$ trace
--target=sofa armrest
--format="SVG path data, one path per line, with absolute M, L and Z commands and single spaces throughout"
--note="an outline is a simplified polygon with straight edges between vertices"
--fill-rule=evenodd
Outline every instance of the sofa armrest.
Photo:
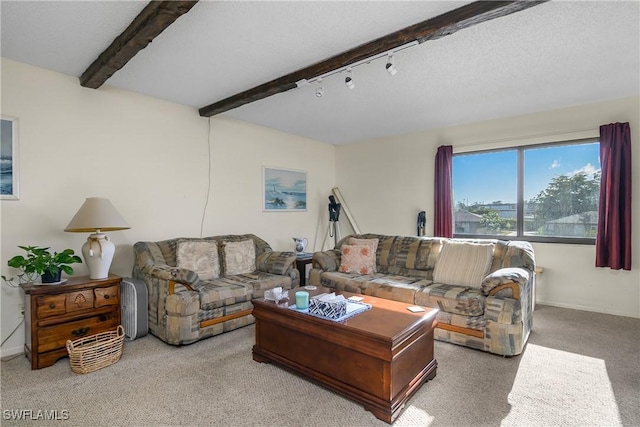
M 191 270 L 165 265 L 148 265 L 141 268 L 141 273 L 145 276 L 156 279 L 181 283 L 187 285 L 192 288 L 197 288 L 200 281 L 197 273 Z
M 152 264 L 133 269 L 132 277 L 144 281 L 147 288 L 149 331 L 168 343 L 177 345 L 196 340 L 200 329 L 193 326 L 198 324 L 197 314 L 200 304 L 198 289 L 201 285 L 198 275 L 193 271 L 169 266 L 165 264 Z M 174 325 L 188 324 L 189 328 L 183 329 Z
M 278 251 L 268 251 L 257 256 L 256 265 L 258 271 L 279 275 L 289 276 L 291 279 L 291 289 L 300 285 L 300 275 L 296 267 L 295 269 L 296 254 L 294 252 Z
M 529 272 L 522 268 L 502 268 L 486 276 L 483 280 L 481 285 L 482 293 L 486 296 L 506 297 L 516 299 L 521 299 L 521 293 L 524 289 L 531 276 Z
M 340 266 L 341 262 L 341 251 L 334 249 L 330 250 L 318 252 L 314 252 L 312 258 L 312 262 L 313 268 L 320 269 L 324 271 L 337 271 Z
M 294 252 L 272 251 L 268 251 L 257 256 L 256 265 L 258 271 L 279 275 L 289 275 L 290 272 L 294 267 L 296 259 L 296 255 Z

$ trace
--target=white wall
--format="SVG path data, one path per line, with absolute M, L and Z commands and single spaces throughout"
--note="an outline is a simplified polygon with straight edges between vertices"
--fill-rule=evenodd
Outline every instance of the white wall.
M 197 110 L 106 86 L 96 90 L 80 87 L 78 79 L 1 58 L 1 114 L 19 118 L 20 154 L 20 201 L 0 201 L 1 240 L 0 251 L 0 272 L 10 276 L 16 272 L 6 266 L 7 259 L 21 252 L 16 245 L 50 246 L 54 251 L 72 247 L 77 253 L 88 236 L 84 233 L 64 233 L 64 228 L 87 197 L 100 196 L 109 198 L 132 229 L 108 233 L 117 246 L 111 273 L 129 277 L 133 263 L 132 244 L 140 240 L 158 240 L 182 236 L 200 236 L 209 179 L 209 143 L 211 151 L 211 188 L 203 225 L 203 235 L 253 233 L 263 238 L 277 250 L 293 250 L 292 236 L 308 236 L 312 250 L 318 225 L 327 222 L 326 198 L 334 184 L 334 146 L 223 118 L 210 119 L 199 117 Z M 262 165 L 308 171 L 308 212 L 262 213 Z M 1 336 L 4 341 L 20 321 L 16 307 L 23 302 L 20 291 L 1 285 Z M 24 330 L 21 326 L 2 347 L 2 356 L 23 351 Z M 84 265 L 76 266 L 76 275 L 87 274 Z
M 537 299 L 540 303 L 640 318 L 640 171 L 640 97 L 624 99 L 448 128 L 336 147 L 336 181 L 362 232 L 416 235 L 416 214 L 423 209 L 427 214 L 427 235 L 433 234 L 434 160 L 437 147 L 444 144 L 453 146 L 454 153 L 508 146 L 575 139 L 598 135 L 599 125 L 615 122 L 629 122 L 632 131 L 633 195 L 633 271 L 616 271 L 595 267 L 595 246 L 547 244 L 534 244 L 537 263 L 546 270 L 538 278 Z

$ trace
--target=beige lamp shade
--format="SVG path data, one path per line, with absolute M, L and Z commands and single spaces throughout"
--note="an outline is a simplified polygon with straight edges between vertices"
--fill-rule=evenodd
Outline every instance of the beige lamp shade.
M 95 232 L 99 230 L 100 232 L 122 230 L 131 228 L 117 211 L 113 205 L 108 199 L 99 197 L 92 197 L 86 199 L 84 203 L 65 229 L 68 232 Z
M 90 279 L 104 279 L 108 277 L 110 267 L 115 251 L 115 245 L 104 232 L 127 229 L 130 227 L 107 198 L 94 197 L 87 199 L 65 229 L 68 232 L 88 232 L 92 233 L 82 247 L 82 253 L 90 274 Z

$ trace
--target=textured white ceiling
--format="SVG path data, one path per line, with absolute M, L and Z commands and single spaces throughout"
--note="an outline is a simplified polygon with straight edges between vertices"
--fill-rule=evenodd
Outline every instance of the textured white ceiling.
M 315 98 L 313 85 L 300 88 L 231 110 L 224 115 L 325 142 L 339 144 L 557 108 L 640 94 L 640 1 L 554 1 L 460 31 L 452 35 L 405 50 L 394 57 L 399 73 L 392 78 L 384 71 L 384 58 L 354 68 L 355 90 L 344 87 L 344 74 L 325 78 L 325 97 Z M 302 1 L 294 2 L 200 1 L 190 12 L 180 18 L 108 80 L 106 84 L 198 108 L 220 100 L 412 24 L 459 7 L 469 2 L 407 1 Z M 2 1 L 1 5 L 1 56 L 78 77 L 147 4 L 139 1 Z

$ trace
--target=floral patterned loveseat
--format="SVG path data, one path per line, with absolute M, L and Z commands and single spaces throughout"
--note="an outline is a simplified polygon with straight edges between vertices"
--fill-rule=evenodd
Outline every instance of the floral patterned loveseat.
M 148 292 L 148 305 L 149 331 L 165 342 L 176 345 L 188 344 L 210 336 L 216 335 L 254 323 L 251 299 L 263 297 L 266 290 L 278 287 L 288 290 L 299 285 L 300 277 L 295 265 L 295 252 L 276 252 L 262 239 L 252 234 L 240 235 L 229 235 L 201 238 L 179 238 L 156 242 L 138 242 L 133 246 L 135 258 L 132 276 L 145 282 Z
M 374 234 L 346 236 L 331 250 L 313 253 L 309 282 L 313 285 L 390 299 L 421 306 L 438 308 L 438 326 L 435 332 L 436 339 L 506 356 L 519 355 L 522 351 L 532 327 L 533 287 L 535 264 L 533 248 L 529 242 L 488 239 L 469 240 L 422 237 L 389 236 Z M 348 265 L 353 259 L 354 248 L 363 253 L 365 261 L 372 247 L 370 241 L 374 241 L 372 258 L 362 264 Z

